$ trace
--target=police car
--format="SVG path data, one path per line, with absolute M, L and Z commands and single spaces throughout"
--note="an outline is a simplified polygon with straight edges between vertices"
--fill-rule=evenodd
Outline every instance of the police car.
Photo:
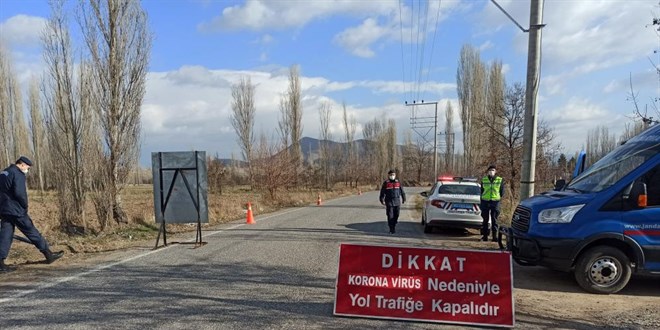
M 430 233 L 433 227 L 481 228 L 482 224 L 480 205 L 481 189 L 479 184 L 475 178 L 451 177 L 439 177 L 437 181 L 430 191 L 421 192 L 420 195 L 426 198 L 423 206 L 421 223 L 424 225 L 424 233 Z

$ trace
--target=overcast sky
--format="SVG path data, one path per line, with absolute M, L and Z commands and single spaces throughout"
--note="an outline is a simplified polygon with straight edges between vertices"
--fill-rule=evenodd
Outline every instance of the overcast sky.
M 154 40 L 142 115 L 143 131 L 141 165 L 150 166 L 150 153 L 156 151 L 202 150 L 227 158 L 241 155 L 230 120 L 231 86 L 243 76 L 250 76 L 256 87 L 256 131 L 275 138 L 280 95 L 287 89 L 288 68 L 297 63 L 301 68 L 303 103 L 303 136 L 319 138 L 319 104 L 325 100 L 332 103 L 331 132 L 337 141 L 342 134 L 341 107 L 342 101 L 358 121 L 357 137 L 361 138 L 361 124 L 378 117 L 396 119 L 400 143 L 409 131 L 414 139 L 427 134 L 422 130 L 410 130 L 411 108 L 404 105 L 405 101 L 439 101 L 440 131 L 444 130 L 444 109 L 448 100 L 457 110 L 456 71 L 461 46 L 470 44 L 479 49 L 483 61 L 503 61 L 507 85 L 525 81 L 528 37 L 491 2 L 484 0 L 459 1 L 275 0 L 222 1 L 206 0 L 144 0 L 143 6 L 147 12 Z M 618 135 L 632 119 L 633 105 L 629 100 L 630 78 L 643 106 L 660 96 L 660 82 L 654 68 L 660 63 L 660 40 L 652 23 L 660 13 L 656 0 L 555 0 L 545 2 L 542 35 L 542 62 L 538 115 L 552 126 L 565 153 L 573 154 L 585 144 L 588 129 L 602 124 Z M 1 0 L 0 5 L 0 43 L 8 50 L 21 81 L 25 82 L 33 75 L 40 75 L 43 67 L 39 37 L 50 11 L 47 0 Z M 529 1 L 498 0 L 499 4 L 523 27 L 529 26 Z M 456 113 L 454 127 L 460 132 L 459 117 Z M 418 109 L 423 116 L 430 108 Z

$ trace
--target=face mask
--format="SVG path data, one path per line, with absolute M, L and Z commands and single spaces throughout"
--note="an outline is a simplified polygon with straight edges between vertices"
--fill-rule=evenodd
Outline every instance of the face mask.
M 492 177 L 493 176 L 495 175 L 495 171 L 488 171 L 488 175 Z
M 27 174 L 29 170 L 30 169 L 24 168 L 26 169 L 21 169 L 21 171 L 25 174 Z
M 390 175 L 389 178 L 390 180 L 394 180 L 395 179 L 395 175 Z

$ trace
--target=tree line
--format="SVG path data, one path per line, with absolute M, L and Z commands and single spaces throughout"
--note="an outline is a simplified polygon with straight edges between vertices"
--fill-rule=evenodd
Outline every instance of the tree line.
M 41 190 L 54 190 L 58 202 L 60 230 L 71 234 L 84 233 L 91 228 L 104 230 L 110 226 L 128 222 L 120 194 L 130 172 L 137 164 L 141 128 L 140 116 L 152 40 L 147 21 L 147 16 L 138 0 L 111 1 L 93 0 L 82 2 L 70 9 L 65 0 L 52 0 L 51 13 L 41 37 L 45 70 L 41 77 L 32 77 L 28 89 L 29 123 L 25 122 L 22 95 L 15 70 L 6 50 L 0 48 L 0 150 L 6 163 L 10 163 L 20 155 L 30 155 L 36 163 L 36 175 L 29 176 L 29 184 Z M 93 201 L 96 215 L 94 219 L 85 215 L 84 208 L 87 200 Z M 74 31 L 70 27 L 71 16 L 75 17 L 79 29 Z M 75 44 L 72 34 L 81 35 L 81 45 Z
M 24 102 L 16 73 L 7 52 L 0 47 L 0 156 L 9 164 L 20 155 L 30 155 L 38 165 L 28 179 L 32 188 L 54 191 L 57 198 L 59 223 L 62 231 L 71 234 L 81 234 L 93 229 L 103 231 L 110 227 L 128 222 L 120 194 L 133 173 L 139 174 L 138 164 L 141 132 L 140 118 L 152 40 L 145 12 L 137 0 L 112 1 L 92 0 L 80 3 L 74 8 L 67 8 L 65 0 L 50 1 L 52 12 L 42 36 L 45 71 L 42 77 L 33 77 L 27 87 L 28 101 Z M 432 175 L 434 150 L 408 133 L 402 146 L 397 143 L 397 129 L 394 119 L 378 116 L 360 125 L 345 103 L 335 110 L 332 103 L 324 102 L 318 106 L 319 142 L 318 157 L 304 159 L 301 145 L 303 105 L 300 66 L 294 65 L 289 68 L 287 86 L 280 96 L 278 121 L 273 136 L 254 131 L 256 87 L 246 75 L 231 87 L 231 121 L 241 152 L 241 164 L 227 165 L 216 156 L 208 159 L 208 179 L 212 192 L 222 193 L 223 185 L 249 185 L 252 191 L 263 191 L 273 198 L 278 191 L 294 189 L 329 190 L 338 185 L 355 189 L 361 186 L 378 187 L 388 169 L 395 169 L 406 184 L 427 184 Z M 520 83 L 506 83 L 501 61 L 483 62 L 477 49 L 470 45 L 464 45 L 459 56 L 456 75 L 458 102 L 457 110 L 448 101 L 444 106 L 444 149 L 438 150 L 440 173 L 481 177 L 489 164 L 497 164 L 499 173 L 510 183 L 511 200 L 517 200 L 522 155 L 525 87 Z M 540 120 L 537 146 L 536 181 L 550 184 L 556 179 L 569 177 L 575 157 L 558 153 L 561 148 L 548 124 Z M 634 124 L 618 140 L 602 126 L 590 131 L 586 146 L 592 162 L 624 140 L 638 133 L 644 128 Z M 333 136 L 330 124 L 338 116 L 341 127 L 340 136 Z M 462 151 L 455 150 L 456 134 L 461 134 L 463 143 Z M 91 217 L 84 212 L 88 201 L 94 206 L 95 216 Z M 79 30 L 70 31 L 70 18 L 73 14 Z M 82 35 L 82 43 L 76 46 L 71 34 Z M 453 122 L 459 121 L 460 132 L 455 132 Z M 359 127 L 362 139 L 356 139 Z

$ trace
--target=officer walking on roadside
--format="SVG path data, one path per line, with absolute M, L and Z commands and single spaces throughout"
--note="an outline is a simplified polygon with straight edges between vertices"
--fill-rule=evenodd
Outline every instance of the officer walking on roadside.
M 481 215 L 483 220 L 481 232 L 482 236 L 481 241 L 488 241 L 489 225 L 489 217 L 491 223 L 492 241 L 497 241 L 497 236 L 498 226 L 497 221 L 500 211 L 500 203 L 501 199 L 504 195 L 504 186 L 503 179 L 496 175 L 496 165 L 490 165 L 487 170 L 487 175 L 482 178 L 481 185 Z
M 54 252 L 50 250 L 47 242 L 36 228 L 28 214 L 28 201 L 26 179 L 26 175 L 32 163 L 27 157 L 21 156 L 18 160 L 0 173 L 0 272 L 9 272 L 15 270 L 15 268 L 7 266 L 4 262 L 8 255 L 12 244 L 14 232 L 16 227 L 26 236 L 35 247 L 44 254 L 47 263 L 51 263 L 63 256 L 64 251 Z
M 396 178 L 396 173 L 393 169 L 388 172 L 388 180 L 384 181 L 381 188 L 379 199 L 381 204 L 386 206 L 386 211 L 389 230 L 390 234 L 394 234 L 400 211 L 400 205 L 406 202 L 406 198 L 405 193 L 400 183 Z

